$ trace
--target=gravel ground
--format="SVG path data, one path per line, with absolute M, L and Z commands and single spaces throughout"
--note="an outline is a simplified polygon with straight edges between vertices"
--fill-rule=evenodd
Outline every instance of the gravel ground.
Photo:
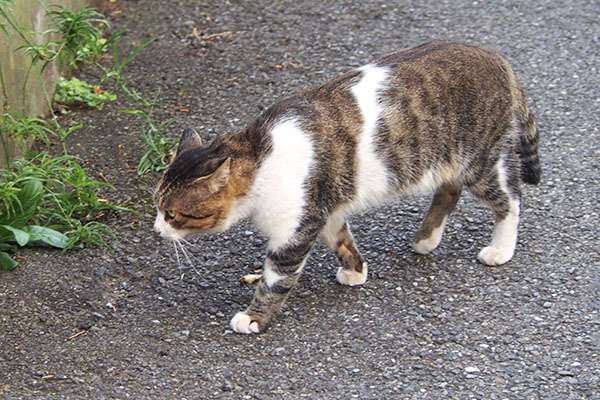
M 123 103 L 108 104 L 102 112 L 82 111 L 66 116 L 87 126 L 71 138 L 71 150 L 81 155 L 93 174 L 101 172 L 119 189 L 105 194 L 115 201 L 132 198 L 144 218 L 122 215 L 109 220 L 119 237 L 111 252 L 92 248 L 65 254 L 43 249 L 23 250 L 20 268 L 0 274 L 0 397 L 10 399 L 68 398 L 123 399 L 351 399 L 600 399 L 600 248 L 598 239 L 600 88 L 600 4 L 596 1 L 360 1 L 118 1 L 112 10 L 114 29 L 130 28 L 122 42 L 124 54 L 151 38 L 159 38 L 127 67 L 126 77 L 133 87 L 149 95 L 160 89 L 162 103 L 168 107 L 157 114 L 178 120 L 170 135 L 178 136 L 180 126 L 196 126 L 207 140 L 221 132 L 240 128 L 277 99 L 322 82 L 388 52 L 436 38 L 451 38 L 485 44 L 500 51 L 513 63 L 540 124 L 544 179 L 539 187 L 524 187 L 520 239 L 514 259 L 503 267 L 489 268 L 476 262 L 476 253 L 490 239 L 492 212 L 466 194 L 459 203 L 440 247 L 428 256 L 413 255 L 409 245 L 430 198 L 410 198 L 354 218 L 353 225 L 358 244 L 371 267 L 368 283 L 358 288 L 343 287 L 335 282 L 336 259 L 321 245 L 316 248 L 299 283 L 273 326 L 265 335 L 236 335 L 227 327 L 230 318 L 249 303 L 254 289 L 237 281 L 262 265 L 265 241 L 250 224 L 242 224 L 222 235 L 198 237 L 192 250 L 198 262 L 178 264 L 171 247 L 153 236 L 146 184 L 132 170 L 143 151 L 137 118 L 118 111 L 129 106 Z

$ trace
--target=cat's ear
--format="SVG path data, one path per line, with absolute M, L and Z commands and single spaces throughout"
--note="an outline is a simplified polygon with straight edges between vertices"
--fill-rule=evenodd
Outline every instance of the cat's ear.
M 190 128 L 185 128 L 176 151 L 176 154 L 181 154 L 183 151 L 202 146 L 202 140 L 200 136 L 194 129 Z
M 217 164 L 218 166 L 211 174 L 198 178 L 191 183 L 200 188 L 210 196 L 217 194 L 225 188 L 229 182 L 231 159 L 230 157 L 218 160 Z

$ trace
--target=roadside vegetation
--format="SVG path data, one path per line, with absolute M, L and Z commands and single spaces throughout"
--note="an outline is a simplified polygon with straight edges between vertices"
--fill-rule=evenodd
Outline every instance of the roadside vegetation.
M 165 136 L 166 129 L 172 124 L 172 120 L 157 122 L 152 119 L 152 111 L 157 104 L 158 93 L 149 101 L 142 94 L 127 86 L 121 74 L 127 65 L 154 40 L 148 41 L 124 58 L 119 53 L 119 42 L 124 30 L 109 35 L 110 25 L 106 17 L 92 8 L 83 7 L 77 13 L 59 5 L 49 5 L 46 10 L 50 28 L 43 32 L 32 32 L 18 25 L 11 8 L 14 0 L 0 0 L 0 39 L 6 40 L 12 35 L 18 35 L 25 44 L 14 50 L 24 52 L 30 60 L 26 77 L 22 85 L 23 94 L 30 79 L 40 79 L 50 111 L 49 117 L 23 115 L 15 111 L 23 105 L 11 105 L 4 84 L 4 75 L 0 58 L 0 83 L 3 89 L 0 95 L 0 138 L 6 163 L 0 166 L 0 269 L 9 270 L 19 265 L 13 254 L 21 246 L 50 246 L 66 250 L 82 247 L 89 244 L 108 247 L 106 237 L 114 237 L 109 227 L 100 221 L 100 217 L 110 212 L 132 210 L 112 203 L 96 195 L 101 187 L 113 187 L 108 183 L 91 178 L 82 166 L 78 158 L 68 153 L 65 141 L 70 134 L 84 126 L 78 125 L 63 128 L 57 116 L 60 112 L 73 107 L 89 107 L 98 110 L 121 94 L 132 107 L 124 112 L 141 115 L 145 123 L 141 136 L 148 147 L 138 167 L 138 174 L 157 173 L 166 167 L 174 140 Z M 55 90 L 48 90 L 43 83 L 42 74 L 51 62 L 56 62 L 66 76 L 59 79 Z M 90 68 L 100 71 L 101 78 L 94 84 L 79 78 L 79 72 Z M 120 93 L 110 93 L 101 87 L 111 79 Z M 42 43 L 32 40 L 34 33 L 48 39 Z M 11 149 L 18 150 L 15 157 Z M 112 50 L 111 57 L 105 56 Z

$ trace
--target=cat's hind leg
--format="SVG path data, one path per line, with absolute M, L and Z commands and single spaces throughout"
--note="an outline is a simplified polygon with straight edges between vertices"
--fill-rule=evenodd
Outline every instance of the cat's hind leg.
M 435 193 L 430 207 L 419 230 L 415 236 L 413 243 L 413 247 L 414 251 L 420 254 L 427 254 L 436 248 L 439 244 L 441 240 L 448 216 L 454 209 L 461 195 L 462 185 L 457 184 L 443 186 L 439 189 Z
M 340 215 L 332 215 L 321 233 L 321 236 L 330 249 L 334 251 L 343 266 L 338 269 L 336 276 L 339 283 L 351 286 L 360 285 L 366 282 L 368 269 L 364 260 L 357 248 L 347 222 Z
M 495 214 L 496 221 L 490 245 L 483 248 L 478 255 L 480 262 L 492 266 L 500 265 L 509 261 L 513 256 L 517 241 L 520 206 L 519 174 L 515 154 L 509 153 L 508 155 L 504 155 L 494 164 L 493 169 L 475 184 L 469 185 L 469 189 L 479 198 L 491 206 Z

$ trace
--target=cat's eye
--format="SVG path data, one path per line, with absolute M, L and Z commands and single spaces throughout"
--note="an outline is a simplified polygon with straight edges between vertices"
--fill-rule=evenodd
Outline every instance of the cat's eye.
M 166 213 L 167 216 L 171 219 L 175 218 L 175 217 L 177 213 L 175 210 L 167 210 Z

